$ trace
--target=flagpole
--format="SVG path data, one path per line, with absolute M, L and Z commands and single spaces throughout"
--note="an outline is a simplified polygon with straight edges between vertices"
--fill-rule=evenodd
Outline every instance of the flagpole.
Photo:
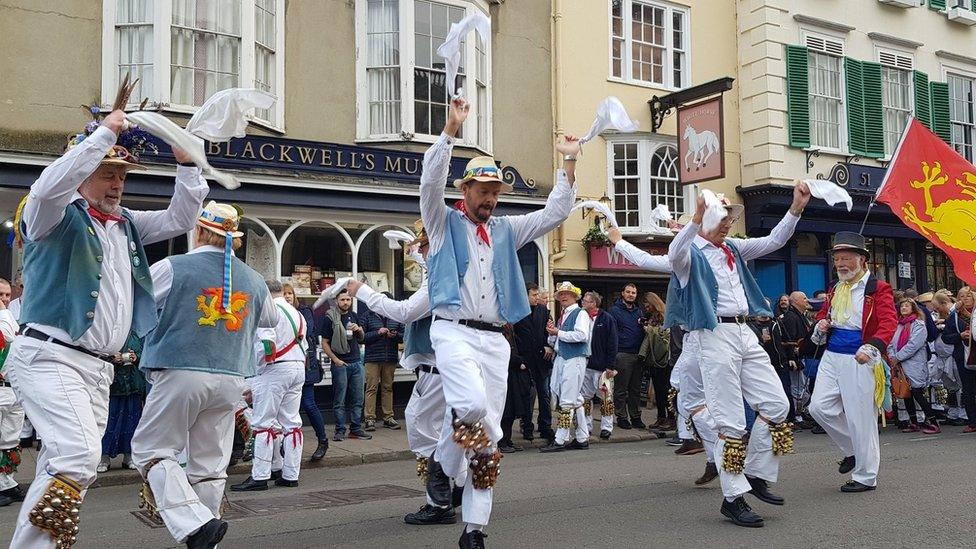
M 887 183 L 890 172 L 890 168 L 895 162 L 899 154 L 907 136 L 912 123 L 915 118 L 913 115 L 909 115 L 907 122 L 889 162 L 883 179 L 877 190 L 872 196 L 865 215 L 858 232 L 863 236 L 863 231 L 872 208 L 875 203 L 877 198 L 881 193 Z

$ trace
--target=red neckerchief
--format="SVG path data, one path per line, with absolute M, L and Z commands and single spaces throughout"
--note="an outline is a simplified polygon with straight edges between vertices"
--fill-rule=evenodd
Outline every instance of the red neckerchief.
M 595 309 L 592 311 L 587 311 L 591 319 L 595 319 L 599 314 L 600 310 L 599 309 Z
M 727 263 L 730 270 L 734 270 L 735 265 L 734 256 L 732 252 L 728 246 L 724 243 L 718 244 L 718 246 L 724 253 L 726 257 Z
M 91 206 L 88 207 L 88 212 L 92 218 L 99 221 L 104 225 L 109 221 L 114 221 L 118 223 L 123 222 L 125 218 L 111 214 L 104 213 L 98 210 Z
M 476 233 L 479 237 L 487 246 L 491 247 L 490 239 L 484 224 L 476 221 L 472 220 L 467 211 L 463 200 L 458 200 L 455 204 L 455 208 L 463 214 L 470 221 L 476 225 Z

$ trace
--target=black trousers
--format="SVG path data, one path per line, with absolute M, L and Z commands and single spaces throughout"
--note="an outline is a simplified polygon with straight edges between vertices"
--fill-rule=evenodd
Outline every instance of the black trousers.
M 534 431 L 535 427 L 532 421 L 532 412 L 536 399 L 538 399 L 538 432 L 544 436 L 551 436 L 553 432 L 552 427 L 552 419 L 550 386 L 551 364 L 540 357 L 529 358 L 527 365 L 532 382 L 533 390 L 529 392 L 525 408 L 530 412 L 523 418 L 522 425 L 523 434 L 530 434 Z
M 966 411 L 969 426 L 976 427 L 976 371 L 967 369 L 963 366 L 957 365 L 957 370 L 962 388 L 962 404 Z
M 654 392 L 654 398 L 657 411 L 657 419 L 664 419 L 674 416 L 668 410 L 668 395 L 670 388 L 670 378 L 672 371 L 672 367 L 659 368 L 653 366 L 650 370 L 650 378 Z
M 908 414 L 910 423 L 915 423 L 917 419 L 916 401 L 918 403 L 925 415 L 927 422 L 933 424 L 937 421 L 934 418 L 934 412 L 928 399 L 926 394 L 927 388 L 911 388 L 911 397 L 903 400 Z
M 640 405 L 641 392 L 642 368 L 637 354 L 627 353 L 618 353 L 615 362 L 615 368 L 618 373 L 614 380 L 614 405 L 617 418 L 622 419 L 639 418 L 641 414 Z

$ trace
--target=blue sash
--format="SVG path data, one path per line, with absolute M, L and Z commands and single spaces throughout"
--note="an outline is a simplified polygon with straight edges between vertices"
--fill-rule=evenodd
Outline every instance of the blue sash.
M 841 354 L 851 355 L 855 354 L 862 344 L 861 331 L 854 329 L 849 329 L 833 328 L 830 332 L 826 350 L 836 353 Z

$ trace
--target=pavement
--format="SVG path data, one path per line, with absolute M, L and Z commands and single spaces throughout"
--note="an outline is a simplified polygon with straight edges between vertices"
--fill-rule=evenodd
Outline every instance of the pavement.
M 882 464 L 879 489 L 859 495 L 838 492 L 845 478 L 836 472 L 837 450 L 825 435 L 798 432 L 795 454 L 783 458 L 779 482 L 772 489 L 786 498 L 786 507 L 767 506 L 749 497 L 752 507 L 767 519 L 764 529 L 746 529 L 733 526 L 720 515 L 721 492 L 717 481 L 700 488 L 692 484 L 703 468 L 703 455 L 681 457 L 658 439 L 622 444 L 593 444 L 589 450 L 546 454 L 528 451 L 505 455 L 486 543 L 493 548 L 525 547 L 702 548 L 828 548 L 889 549 L 906 547 L 969 548 L 976 546 L 973 524 L 973 495 L 976 491 L 976 475 L 972 475 L 976 435 L 963 435 L 959 427 L 947 427 L 940 436 L 905 435 L 889 427 L 882 434 Z M 423 505 L 424 497 L 412 462 L 375 462 L 352 467 L 305 468 L 298 488 L 273 488 L 265 492 L 230 493 L 229 531 L 221 547 L 330 548 L 455 548 L 462 525 L 407 526 L 401 516 Z M 157 548 L 178 546 L 162 527 L 153 527 L 137 516 L 137 492 L 133 486 L 105 486 L 87 494 L 78 549 L 128 547 Z M 8 545 L 17 508 L 0 508 L 0 548 Z M 231 476 L 230 482 L 242 481 L 244 474 Z

